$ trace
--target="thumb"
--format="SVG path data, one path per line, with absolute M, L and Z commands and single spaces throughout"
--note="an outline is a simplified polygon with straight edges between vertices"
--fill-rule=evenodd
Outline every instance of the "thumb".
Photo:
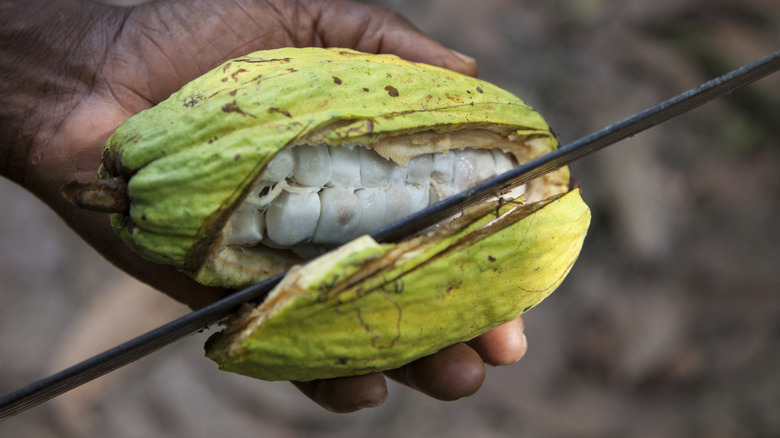
M 360 51 L 375 53 L 388 53 L 395 54 L 407 60 L 440 66 L 475 77 L 478 71 L 476 61 L 470 57 L 445 47 L 422 32 L 406 19 L 394 12 L 382 7 L 345 1 L 318 1 L 314 4 L 319 8 L 315 25 L 316 37 L 326 46 L 353 48 Z

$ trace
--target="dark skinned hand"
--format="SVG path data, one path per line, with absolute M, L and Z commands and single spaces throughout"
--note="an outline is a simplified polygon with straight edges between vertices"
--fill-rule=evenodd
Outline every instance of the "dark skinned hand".
M 175 269 L 145 261 L 125 247 L 114 234 L 105 215 L 81 210 L 67 203 L 60 195 L 62 186 L 72 180 L 89 181 L 95 178 L 104 141 L 127 118 L 162 101 L 186 83 L 231 58 L 257 50 L 294 46 L 346 47 L 373 53 L 393 53 L 409 60 L 442 66 L 469 75 L 477 75 L 474 60 L 444 48 L 398 15 L 383 8 L 345 1 L 286 0 L 163 0 L 129 8 L 112 7 L 81 0 L 0 0 L 0 142 L 0 173 L 32 192 L 61 216 L 72 229 L 117 267 L 195 309 L 222 298 L 229 291 L 201 286 Z M 473 394 L 481 386 L 485 373 L 484 364 L 505 365 L 519 360 L 527 349 L 521 318 L 494 329 L 467 344 L 456 344 L 430 356 L 384 374 L 294 383 L 304 393 L 324 408 L 341 413 L 381 404 L 387 396 L 385 375 L 437 399 L 452 400 Z

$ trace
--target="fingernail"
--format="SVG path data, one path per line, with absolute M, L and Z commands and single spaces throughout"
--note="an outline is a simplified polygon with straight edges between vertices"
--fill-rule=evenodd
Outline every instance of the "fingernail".
M 511 365 L 516 363 L 522 359 L 526 353 L 528 344 L 527 339 L 524 333 L 520 332 L 514 335 L 512 342 L 511 355 L 507 355 L 506 359 L 502 365 Z
M 528 348 L 528 343 L 526 335 L 523 333 L 521 333 L 521 338 L 520 343 L 522 347 L 521 348 L 522 351 L 517 359 L 516 362 L 523 358 L 527 352 Z
M 451 52 L 463 62 L 466 63 L 476 63 L 475 59 L 469 56 L 455 50 L 451 49 L 450 50 Z
M 380 398 L 367 399 L 363 401 L 360 405 L 360 409 L 371 408 L 377 407 L 383 404 L 387 397 L 385 396 Z
M 473 58 L 451 49 L 449 49 L 452 54 L 458 60 L 460 65 L 451 65 L 450 68 L 460 72 L 469 76 L 476 77 L 478 73 L 477 61 Z

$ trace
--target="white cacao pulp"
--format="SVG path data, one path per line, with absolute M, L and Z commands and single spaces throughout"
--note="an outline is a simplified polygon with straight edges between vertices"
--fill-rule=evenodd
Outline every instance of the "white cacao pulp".
M 510 170 L 514 165 L 513 158 L 499 149 L 454 149 L 444 153 L 423 154 L 412 158 L 406 166 L 401 166 L 360 145 L 333 147 L 322 144 L 317 146 L 301 145 L 281 150 L 268 164 L 260 180 L 233 214 L 225 244 L 248 247 L 262 245 L 271 248 L 291 249 L 304 256 L 316 249 L 339 245 L 418 211 L 494 176 Z

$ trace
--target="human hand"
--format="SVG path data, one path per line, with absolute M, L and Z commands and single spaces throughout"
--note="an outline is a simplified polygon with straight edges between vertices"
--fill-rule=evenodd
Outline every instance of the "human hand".
M 127 118 L 162 101 L 181 86 L 228 59 L 257 50 L 291 46 L 321 46 L 348 47 L 367 52 L 393 53 L 410 60 L 439 65 L 467 74 L 476 75 L 476 62 L 439 45 L 396 14 L 378 7 L 344 1 L 163 0 L 131 8 L 116 8 L 78 0 L 64 0 L 52 3 L 45 0 L 6 1 L 0 24 L 0 53 L 4 80 L 0 87 L 0 136 L 3 140 L 0 171 L 42 199 L 103 256 L 123 270 L 195 309 L 223 297 L 228 291 L 201 286 L 173 268 L 142 260 L 117 239 L 104 215 L 76 209 L 60 196 L 60 189 L 71 180 L 94 180 L 104 140 Z M 484 363 L 499 364 L 514 362 L 526 351 L 521 319 L 481 336 L 469 345 L 461 344 L 387 374 L 397 380 L 439 399 L 454 399 L 474 393 L 484 378 Z M 304 393 L 330 410 L 347 411 L 381 403 L 387 395 L 383 375 L 375 375 L 296 384 Z

